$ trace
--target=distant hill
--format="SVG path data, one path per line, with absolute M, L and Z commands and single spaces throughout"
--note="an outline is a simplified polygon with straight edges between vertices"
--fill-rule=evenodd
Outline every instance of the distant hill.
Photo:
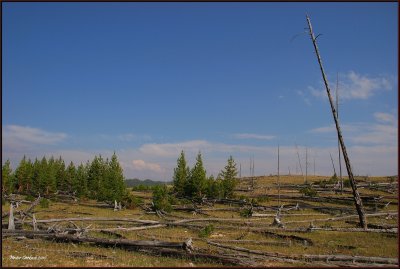
M 155 181 L 148 179 L 142 180 L 135 178 L 133 179 L 126 179 L 125 181 L 125 185 L 128 187 L 132 187 L 141 185 L 146 186 L 151 186 L 167 184 L 172 183 L 170 182 L 159 181 Z

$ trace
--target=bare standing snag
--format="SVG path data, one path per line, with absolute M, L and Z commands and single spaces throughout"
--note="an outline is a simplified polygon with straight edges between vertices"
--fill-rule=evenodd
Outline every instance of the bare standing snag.
M 322 61 L 320 57 L 316 41 L 316 38 L 313 33 L 311 24 L 310 19 L 307 14 L 306 18 L 308 23 L 310 36 L 313 43 L 322 75 L 329 100 L 339 139 L 348 174 L 353 193 L 354 198 L 357 212 L 358 212 L 361 227 L 367 230 L 367 221 L 365 215 L 363 206 L 362 201 L 358 192 L 356 183 L 354 179 L 346 149 L 343 138 L 341 132 L 338 120 L 336 111 L 333 103 L 325 73 L 323 68 Z

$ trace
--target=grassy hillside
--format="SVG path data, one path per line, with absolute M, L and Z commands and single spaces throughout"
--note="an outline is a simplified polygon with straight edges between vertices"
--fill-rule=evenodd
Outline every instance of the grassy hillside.
M 128 187 L 132 187 L 141 185 L 146 186 L 153 186 L 157 185 L 170 184 L 170 182 L 156 181 L 155 181 L 148 179 L 142 180 L 135 178 L 133 179 L 126 179 L 125 181 L 125 185 Z

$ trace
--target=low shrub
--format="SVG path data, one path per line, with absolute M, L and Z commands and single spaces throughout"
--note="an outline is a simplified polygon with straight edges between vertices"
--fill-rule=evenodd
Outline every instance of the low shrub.
M 214 230 L 214 226 L 211 224 L 208 225 L 204 227 L 204 228 L 200 230 L 199 234 L 198 234 L 200 238 L 202 238 L 209 237 Z
M 269 197 L 265 195 L 266 196 L 261 196 L 257 198 L 257 202 L 259 203 L 268 202 L 270 201 L 270 198 Z
M 316 190 L 310 186 L 308 186 L 303 188 L 298 191 L 304 195 L 304 196 L 313 197 L 317 196 L 318 195 Z
M 30 201 L 31 201 L 31 202 L 35 200 L 36 198 L 29 194 L 27 196 L 26 194 L 25 200 Z
M 248 218 L 252 216 L 253 211 L 252 208 L 244 208 L 240 213 L 241 216 L 244 217 Z
M 48 199 L 44 198 L 42 198 L 39 203 L 40 207 L 43 208 L 49 208 L 50 202 Z
M 130 193 L 126 192 L 123 197 L 121 203 L 126 209 L 134 209 L 138 207 L 139 205 L 143 204 L 143 199 L 135 196 Z

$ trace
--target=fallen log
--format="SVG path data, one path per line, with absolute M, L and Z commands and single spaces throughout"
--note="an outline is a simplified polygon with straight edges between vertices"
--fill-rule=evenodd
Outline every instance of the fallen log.
M 123 228 L 125 227 L 107 228 L 98 228 L 88 229 L 88 231 L 98 231 L 102 232 L 121 231 L 134 231 L 150 229 L 166 227 L 168 225 L 164 224 L 155 224 L 157 225 L 152 225 L 135 227 Z
M 175 223 L 179 223 L 198 222 L 204 222 L 202 221 L 209 222 L 242 222 L 246 224 L 251 224 L 251 222 L 245 219 L 236 218 L 199 218 L 195 219 L 187 219 L 177 220 L 173 222 Z M 261 219 L 251 219 L 254 220 L 263 220 Z
M 306 220 L 290 221 L 286 222 L 286 224 L 293 223 L 302 223 L 317 222 L 334 221 L 352 218 L 358 218 L 358 215 L 349 215 L 345 216 L 342 216 L 330 218 L 320 219 L 315 219 L 309 220 L 311 219 Z M 386 216 L 391 216 L 398 215 L 398 212 L 387 212 L 383 213 L 378 213 L 366 214 L 367 217 Z
M 368 223 L 367 227 L 373 229 L 389 229 L 398 228 L 398 226 L 396 225 L 380 225 Z M 345 221 L 345 223 L 352 224 L 358 226 L 359 224 L 358 222 L 354 221 Z
M 326 214 L 280 214 L 281 217 L 299 216 L 307 217 L 312 216 L 326 216 Z M 274 217 L 277 215 L 275 214 L 266 214 L 258 213 L 254 213 L 253 212 L 252 217 Z
M 221 263 L 225 265 L 248 266 L 257 266 L 257 263 L 250 259 L 246 259 L 235 257 L 231 255 L 215 254 L 211 254 L 204 251 L 199 250 L 198 252 L 186 252 L 174 249 L 157 248 L 159 249 L 152 249 L 141 250 L 139 251 L 155 255 L 172 256 L 181 258 L 185 258 L 197 261 L 199 259 L 212 261 Z
M 34 208 L 34 207 L 38 205 L 42 197 L 40 196 L 38 196 L 36 200 L 32 203 L 31 204 L 29 208 L 25 211 L 19 212 L 22 213 L 24 215 L 28 215 L 28 213 L 30 213 Z
M 361 263 L 371 263 L 384 264 L 397 265 L 399 260 L 395 258 L 377 257 L 356 256 L 338 255 L 318 255 L 303 254 L 299 255 L 288 255 L 294 259 L 304 260 L 321 261 L 347 261 Z
M 240 247 L 232 246 L 225 245 L 221 244 L 211 241 L 207 241 L 208 244 L 222 248 L 238 251 L 244 252 L 247 253 L 259 255 L 266 256 L 272 260 L 276 261 L 293 263 L 297 262 L 296 260 L 284 257 L 279 257 L 270 253 L 260 251 L 256 250 L 252 250 Z
M 312 227 L 314 228 L 309 228 L 305 229 L 301 228 L 297 229 L 287 229 L 287 231 L 294 232 L 300 232 L 319 231 L 330 231 L 349 232 L 361 232 L 380 233 L 395 234 L 399 233 L 397 228 L 385 229 L 375 229 L 365 228 L 367 229 L 361 228 L 346 228 L 336 227 L 328 228 L 316 227 Z
M 296 242 L 300 243 L 304 245 L 314 245 L 313 241 L 310 239 L 302 237 L 295 235 L 291 235 L 279 234 L 271 231 L 261 230 L 254 230 L 251 232 L 255 232 L 260 233 L 266 236 L 282 239 L 288 240 L 292 240 Z M 283 231 L 285 231 L 284 229 Z
M 118 233 L 111 231 L 104 230 L 100 230 L 100 234 L 101 233 L 111 236 L 114 236 L 118 238 L 127 239 L 126 237 Z
M 289 246 L 292 244 L 289 242 L 269 241 L 250 240 L 234 240 L 216 239 L 211 240 L 214 242 L 221 243 L 226 243 L 245 244 L 249 244 L 262 245 L 266 245 L 283 246 Z
M 190 238 L 184 242 L 175 242 L 157 241 L 139 240 L 117 239 L 110 239 L 90 237 L 86 237 L 84 236 L 80 237 L 75 235 L 55 233 L 50 233 L 46 231 L 26 231 L 16 230 L 18 231 L 3 230 L 1 234 L 14 234 L 23 235 L 28 238 L 39 237 L 44 238 L 48 240 L 52 240 L 65 242 L 82 243 L 90 243 L 103 246 L 109 247 L 134 248 L 159 248 L 163 247 L 181 249 L 188 251 L 193 250 L 192 240 Z
M 216 243 L 217 242 L 207 241 L 208 244 L 224 248 L 231 249 L 248 253 L 281 259 L 286 262 L 287 261 L 295 262 L 296 260 L 315 261 L 322 261 L 326 262 L 339 261 L 348 261 L 362 263 L 372 263 L 383 264 L 398 265 L 398 259 L 394 258 L 378 257 L 352 256 L 342 255 L 321 255 L 299 254 L 289 255 L 278 253 L 267 252 L 255 250 L 248 249 L 239 247 L 229 246 Z
M 157 224 L 161 223 L 159 221 L 149 220 L 132 219 L 126 218 L 117 218 L 97 217 L 84 217 L 80 218 L 77 217 L 73 218 L 65 218 L 55 219 L 37 220 L 37 223 L 45 223 L 60 222 L 79 221 L 108 221 L 127 222 L 131 222 L 147 224 Z

